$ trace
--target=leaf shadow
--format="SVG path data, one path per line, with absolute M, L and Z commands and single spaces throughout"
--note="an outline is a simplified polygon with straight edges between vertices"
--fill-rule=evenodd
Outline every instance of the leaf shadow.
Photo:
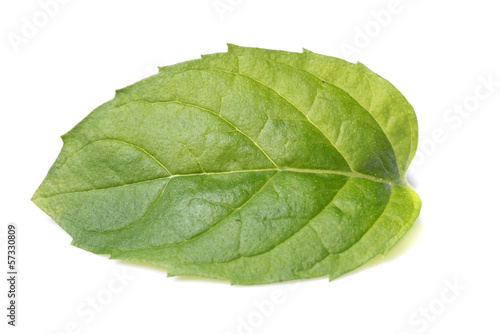
M 230 285 L 230 283 L 226 281 L 208 278 L 192 276 L 177 276 L 169 275 L 166 267 L 138 261 L 130 260 L 116 259 L 112 259 L 123 265 L 138 267 L 159 273 L 166 274 L 167 278 L 170 278 L 176 281 L 193 281 L 206 282 L 217 283 L 225 285 Z
M 395 260 L 404 254 L 408 250 L 414 246 L 421 237 L 424 230 L 422 222 L 422 218 L 418 218 L 414 225 L 402 239 L 385 255 L 378 255 L 364 264 L 355 269 L 336 278 L 333 280 L 341 280 L 351 275 L 356 274 L 372 267 Z M 227 281 L 203 277 L 193 276 L 174 276 L 168 274 L 168 269 L 163 266 L 131 260 L 113 259 L 119 263 L 128 266 L 140 267 L 158 273 L 166 274 L 167 278 L 171 278 L 175 281 L 186 282 L 197 282 L 206 283 L 206 282 L 235 287 L 259 287 L 273 285 L 294 285 L 305 280 L 294 280 L 270 283 L 271 284 L 258 284 L 246 285 L 232 284 Z M 324 280 L 328 281 L 326 274 L 326 276 L 307 279 L 304 281 Z M 99 254 L 98 255 L 109 258 L 109 255 Z
M 123 264 L 129 266 L 138 267 L 152 271 L 161 273 L 165 274 L 166 272 L 166 268 L 158 265 L 151 264 L 144 262 L 135 261 L 131 260 L 114 259 L 110 258 L 116 261 L 121 264 Z
M 378 265 L 382 263 L 386 263 L 394 260 L 398 258 L 404 254 L 408 250 L 413 247 L 423 234 L 424 228 L 423 229 L 422 219 L 418 218 L 414 225 L 402 239 L 385 255 L 380 254 L 375 257 L 364 264 L 353 270 L 335 279 L 335 280 L 342 279 L 351 275 L 356 274 L 367 269 Z

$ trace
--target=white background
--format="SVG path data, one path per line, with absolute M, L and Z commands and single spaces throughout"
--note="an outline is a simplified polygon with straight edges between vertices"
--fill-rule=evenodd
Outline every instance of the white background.
M 1 333 L 67 333 L 357 333 L 390 334 L 439 333 L 500 333 L 500 271 L 499 166 L 500 82 L 499 6 L 492 0 L 457 1 L 401 0 L 395 8 L 390 0 L 282 1 L 257 0 L 133 1 L 62 0 L 46 21 L 40 3 L 34 0 L 2 1 L 0 8 L 1 36 L 0 83 L 1 136 L 0 259 Z M 300 52 L 304 47 L 315 52 L 361 62 L 393 83 L 416 109 L 420 128 L 420 152 L 409 178 L 424 202 L 421 216 L 409 234 L 384 260 L 379 259 L 331 283 L 325 278 L 294 283 L 244 287 L 206 280 L 167 278 L 164 270 L 115 261 L 70 246 L 71 238 L 29 200 L 63 146 L 60 137 L 97 106 L 113 97 L 115 90 L 154 73 L 156 67 L 196 58 L 203 54 L 225 51 L 227 43 Z M 5 233 L 9 221 L 19 225 L 19 271 L 18 328 L 6 326 Z M 384 13 L 393 10 L 381 25 L 372 13 Z M 23 27 L 34 22 L 39 26 L 35 32 Z M 490 88 L 483 84 L 488 78 L 497 83 Z M 98 311 L 89 305 L 95 297 Z M 360 31 L 368 30 L 369 36 L 363 39 Z M 127 276 L 118 282 L 115 275 Z

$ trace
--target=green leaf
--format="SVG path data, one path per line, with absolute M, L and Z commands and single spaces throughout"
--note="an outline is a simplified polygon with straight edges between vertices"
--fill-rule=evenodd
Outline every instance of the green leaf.
M 388 82 L 362 65 L 309 52 L 296 53 L 230 46 L 228 52 L 203 56 L 199 59 L 161 68 L 159 73 L 118 91 L 114 99 L 97 108 L 63 137 L 62 151 L 32 200 L 73 237 L 74 245 L 98 254 L 110 254 L 112 258 L 140 261 L 167 267 L 169 275 L 192 275 L 226 280 L 236 284 L 256 284 L 323 276 L 333 279 L 390 250 L 411 228 L 420 211 L 421 200 L 406 184 L 405 173 L 416 151 L 417 123 L 414 111 L 404 97 Z

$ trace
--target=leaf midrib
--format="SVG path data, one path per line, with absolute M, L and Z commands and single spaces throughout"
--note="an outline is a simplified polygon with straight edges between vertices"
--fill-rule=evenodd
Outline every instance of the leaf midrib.
M 211 172 L 187 174 L 173 174 L 173 175 L 135 182 L 123 184 L 115 186 L 105 187 L 79 191 L 60 193 L 48 196 L 39 196 L 33 197 L 33 200 L 40 199 L 45 199 L 57 196 L 70 194 L 91 192 L 94 191 L 117 188 L 134 185 L 162 180 L 166 180 L 181 177 L 205 176 L 214 175 L 220 175 L 244 173 L 268 172 L 272 171 L 281 172 L 290 172 L 316 174 L 327 174 L 340 175 L 352 178 L 362 178 L 374 182 L 387 184 L 393 186 L 397 185 L 400 186 L 405 186 L 405 185 L 393 182 L 383 179 L 370 176 L 356 172 L 347 172 L 328 170 L 302 169 L 292 168 L 288 168 L 272 168 L 264 169 L 242 170 L 219 172 Z

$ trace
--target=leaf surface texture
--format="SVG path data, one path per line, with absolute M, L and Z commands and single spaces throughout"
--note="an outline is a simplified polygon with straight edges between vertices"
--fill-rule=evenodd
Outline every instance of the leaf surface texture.
M 74 245 L 98 254 L 109 254 L 114 258 L 145 262 L 167 267 L 168 275 L 192 275 L 225 280 L 235 284 L 257 284 L 324 276 L 335 278 L 390 250 L 409 230 L 419 214 L 420 198 L 406 185 L 405 174 L 416 150 L 418 127 L 414 111 L 404 97 L 387 81 L 363 66 L 308 51 L 293 53 L 229 45 L 228 52 L 203 56 L 199 59 L 161 68 L 159 73 L 118 91 L 114 99 L 97 108 L 63 137 L 64 145 L 60 154 L 33 198 L 34 202 L 72 236 Z

